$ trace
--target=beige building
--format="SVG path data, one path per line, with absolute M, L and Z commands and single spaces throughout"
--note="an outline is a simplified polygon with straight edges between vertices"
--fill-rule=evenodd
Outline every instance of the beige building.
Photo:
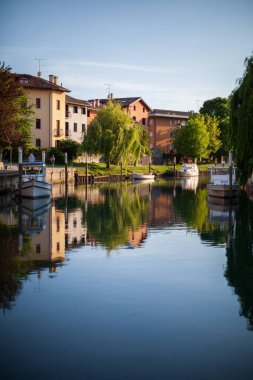
M 26 74 L 14 74 L 15 80 L 27 90 L 29 98 L 34 108 L 34 120 L 32 130 L 32 142 L 35 146 L 43 148 L 53 147 L 57 146 L 60 141 L 66 138 L 65 133 L 65 111 L 66 107 L 65 94 L 71 91 L 58 84 L 58 78 L 53 75 L 49 75 L 49 80 L 46 80 L 38 76 L 34 76 Z

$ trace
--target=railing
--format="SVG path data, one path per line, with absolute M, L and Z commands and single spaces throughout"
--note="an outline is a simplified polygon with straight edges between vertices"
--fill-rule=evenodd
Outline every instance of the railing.
M 60 137 L 64 135 L 64 133 L 63 129 L 54 129 L 53 132 L 54 137 Z

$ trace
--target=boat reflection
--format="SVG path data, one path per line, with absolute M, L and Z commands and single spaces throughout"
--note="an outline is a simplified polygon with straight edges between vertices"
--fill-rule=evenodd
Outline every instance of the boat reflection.
M 199 181 L 199 177 L 198 176 L 192 177 L 185 177 L 180 180 L 181 185 L 183 190 L 190 190 L 196 192 L 198 185 Z

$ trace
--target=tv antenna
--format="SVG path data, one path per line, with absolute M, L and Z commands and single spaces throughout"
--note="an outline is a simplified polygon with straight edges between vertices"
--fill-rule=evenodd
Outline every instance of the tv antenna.
M 111 83 L 105 83 L 105 86 L 107 86 L 108 92 L 108 96 L 111 96 L 111 87 L 115 84 Z
M 44 61 L 48 59 L 38 58 L 34 58 L 34 60 L 38 61 L 39 69 L 38 74 L 37 72 L 38 77 L 41 77 L 42 76 L 41 69 L 42 66 L 46 66 L 42 64 L 41 61 Z

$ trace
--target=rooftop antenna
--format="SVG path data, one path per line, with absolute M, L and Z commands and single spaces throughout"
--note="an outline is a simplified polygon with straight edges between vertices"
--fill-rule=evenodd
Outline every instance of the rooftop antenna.
M 39 66 L 39 70 L 37 74 L 39 78 L 40 77 L 42 76 L 41 69 L 42 66 L 46 66 L 42 64 L 41 61 L 44 61 L 48 59 L 38 58 L 34 58 L 34 60 L 38 61 Z
M 105 83 L 105 86 L 107 86 L 108 92 L 108 98 L 112 97 L 111 96 L 111 87 L 115 84 L 111 83 Z

